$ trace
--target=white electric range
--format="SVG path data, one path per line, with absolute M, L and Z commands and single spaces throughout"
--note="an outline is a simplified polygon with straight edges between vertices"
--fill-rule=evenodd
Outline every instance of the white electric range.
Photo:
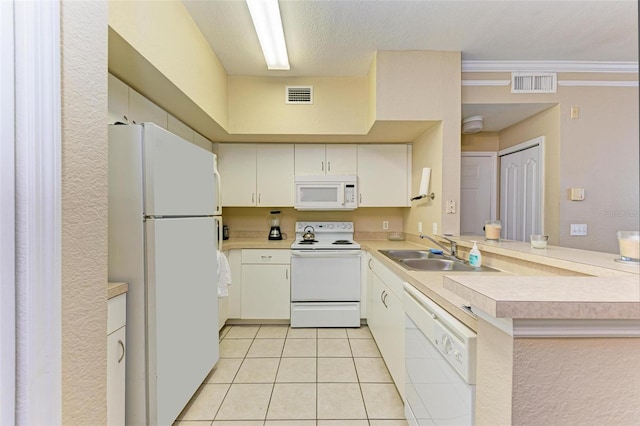
M 291 327 L 360 327 L 360 269 L 361 250 L 360 245 L 353 240 L 354 227 L 352 222 L 296 222 L 296 239 L 291 246 Z M 310 232 L 314 234 L 314 239 L 305 241 L 302 236 Z

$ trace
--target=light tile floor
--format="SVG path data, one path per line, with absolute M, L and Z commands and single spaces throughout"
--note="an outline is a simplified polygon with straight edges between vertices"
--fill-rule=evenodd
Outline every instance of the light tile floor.
M 402 402 L 368 328 L 364 326 L 358 329 L 293 329 L 287 326 L 263 325 L 259 326 L 225 326 L 220 335 L 220 360 L 176 421 L 175 426 L 254 426 L 407 426 Z

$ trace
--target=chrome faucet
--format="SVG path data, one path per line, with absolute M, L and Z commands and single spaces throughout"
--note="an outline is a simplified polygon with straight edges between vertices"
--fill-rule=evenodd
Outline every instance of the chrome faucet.
M 431 237 L 425 234 L 419 233 L 419 237 L 422 239 L 426 238 L 435 244 L 443 250 L 449 255 L 457 259 L 457 243 L 454 241 L 444 236 L 440 236 L 451 244 L 449 248 L 448 248 L 438 241 Z

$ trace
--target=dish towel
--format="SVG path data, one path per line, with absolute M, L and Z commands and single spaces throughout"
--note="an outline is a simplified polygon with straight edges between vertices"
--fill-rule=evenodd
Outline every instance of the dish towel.
M 231 285 L 231 272 L 229 263 L 227 258 L 222 252 L 218 250 L 217 253 L 217 271 L 218 293 L 218 297 L 228 297 L 228 286 Z

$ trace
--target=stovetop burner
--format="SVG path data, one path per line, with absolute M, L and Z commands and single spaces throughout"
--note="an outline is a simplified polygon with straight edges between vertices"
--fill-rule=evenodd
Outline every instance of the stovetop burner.
M 349 245 L 353 244 L 353 242 L 349 240 L 337 240 L 332 243 L 332 244 L 337 245 Z
M 309 245 L 319 242 L 316 240 L 302 240 L 298 242 L 298 244 Z

